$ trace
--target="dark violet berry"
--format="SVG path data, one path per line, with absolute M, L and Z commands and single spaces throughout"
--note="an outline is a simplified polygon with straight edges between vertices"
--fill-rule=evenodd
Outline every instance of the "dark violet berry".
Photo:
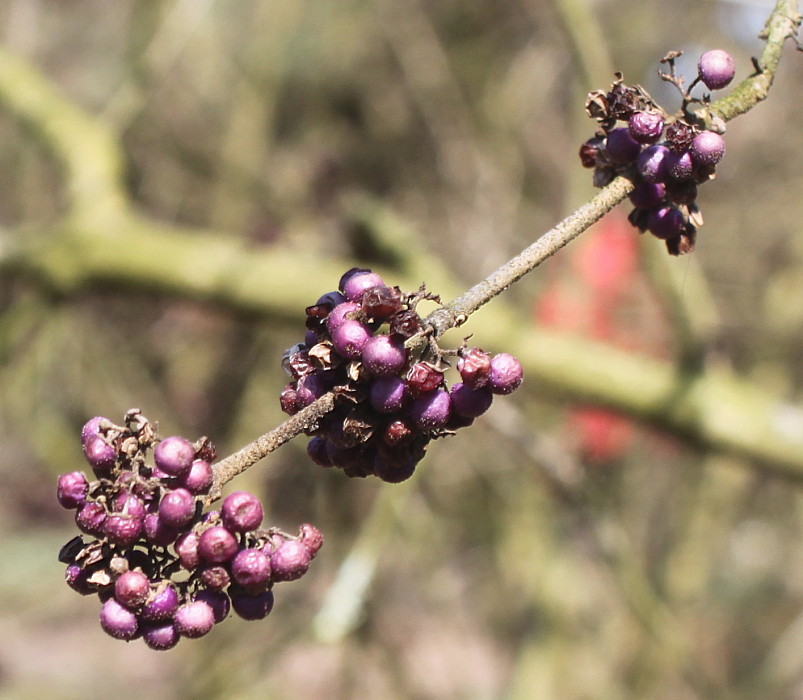
M 718 164 L 724 155 L 725 151 L 725 143 L 723 137 L 716 133 L 711 131 L 703 131 L 694 138 L 689 149 L 692 158 L 696 164 L 712 167 Z
M 506 395 L 511 393 L 519 387 L 523 379 L 523 370 L 521 365 L 515 357 L 507 353 L 501 353 L 494 356 L 491 361 L 491 370 L 488 386 L 494 394 Z
M 136 615 L 118 602 L 115 598 L 110 598 L 102 605 L 100 613 L 100 623 L 102 628 L 106 633 L 115 638 L 127 641 L 136 638 L 138 631 L 138 621 Z
M 314 463 L 323 467 L 331 467 L 332 463 L 328 454 L 327 441 L 324 437 L 316 436 L 311 439 L 307 445 L 307 453 Z
M 667 183 L 666 192 L 666 196 L 672 203 L 687 205 L 693 203 L 697 197 L 697 185 L 692 179 L 680 182 L 675 182 L 671 181 Z
M 150 513 L 145 516 L 143 524 L 145 537 L 149 542 L 162 546 L 166 546 L 174 542 L 178 535 L 178 530 L 164 522 L 157 513 Z
M 191 571 L 198 567 L 200 563 L 200 556 L 198 551 L 199 539 L 198 535 L 193 531 L 189 531 L 179 536 L 175 542 L 175 549 L 182 567 Z
M 144 528 L 144 518 L 137 516 L 124 515 L 119 513 L 109 513 L 106 517 L 103 523 L 103 531 L 109 542 L 125 547 L 133 545 L 140 537 Z
M 343 357 L 350 360 L 355 360 L 360 358 L 362 350 L 368 340 L 372 335 L 371 330 L 364 324 L 355 320 L 345 320 L 330 331 L 331 335 L 332 344 L 336 352 Z
M 316 302 L 316 306 L 326 305 L 330 306 L 330 310 L 346 301 L 346 299 L 340 291 L 331 291 L 322 295 Z
M 372 407 L 377 411 L 381 413 L 394 413 L 400 411 L 404 407 L 407 396 L 406 386 L 405 382 L 401 378 L 394 376 L 380 377 L 371 382 L 369 390 L 369 400 Z
M 104 506 L 98 502 L 90 501 L 85 503 L 77 509 L 75 519 L 79 529 L 88 534 L 98 537 L 103 534 L 103 526 L 107 516 Z
M 344 302 L 333 309 L 330 313 L 326 320 L 327 330 L 331 333 L 346 320 L 354 320 L 354 315 L 361 309 L 360 304 L 353 302 Z
M 95 593 L 96 589 L 88 582 L 91 572 L 87 569 L 83 569 L 78 563 L 70 563 L 65 570 L 65 580 L 69 587 L 81 595 L 85 596 Z
M 110 469 L 114 466 L 116 459 L 116 451 L 112 446 L 108 445 L 102 436 L 98 434 L 94 434 L 89 436 L 83 446 L 83 450 L 88 463 L 94 469 L 98 471 L 105 471 Z
M 490 364 L 491 356 L 478 348 L 469 348 L 462 351 L 457 362 L 457 369 L 464 384 L 473 389 L 477 389 L 487 384 L 490 372 Z
M 729 53 L 723 50 L 716 49 L 710 50 L 702 54 L 698 62 L 698 72 L 702 81 L 709 90 L 716 90 L 726 87 L 733 79 L 735 75 L 735 67 L 733 58 Z
M 647 221 L 647 228 L 657 237 L 665 240 L 675 238 L 680 235 L 683 227 L 684 221 L 682 213 L 677 209 L 673 207 L 663 207 L 663 208 L 651 211 Z
M 451 399 L 448 393 L 442 389 L 437 389 L 413 400 L 409 410 L 410 419 L 415 426 L 422 430 L 430 430 L 443 427 L 449 419 L 451 412 Z
M 212 608 L 215 622 L 218 623 L 222 621 L 228 616 L 230 609 L 230 600 L 228 595 L 224 592 L 207 589 L 203 589 L 196 594 L 195 600 L 204 602 Z
M 666 194 L 666 190 L 663 183 L 650 183 L 642 181 L 636 184 L 633 191 L 630 195 L 630 200 L 634 206 L 644 209 L 651 209 L 659 206 L 663 201 Z
M 325 393 L 327 388 L 323 379 L 320 374 L 308 374 L 297 381 L 296 391 L 297 403 L 299 408 L 303 408 L 311 404 Z
M 231 602 L 231 606 L 237 615 L 243 619 L 251 621 L 265 618 L 271 612 L 274 602 L 274 596 L 271 590 L 265 591 L 256 595 L 250 595 L 243 589 L 236 587 L 232 587 L 229 591 Z
M 196 599 L 179 607 L 174 616 L 174 624 L 177 631 L 181 636 L 192 638 L 198 638 L 203 636 L 211 630 L 215 623 L 214 613 L 211 606 L 207 603 L 201 600 Z
M 413 475 L 417 462 L 413 457 L 406 455 L 402 458 L 393 458 L 383 452 L 379 452 L 374 456 L 373 469 L 374 475 L 387 483 L 400 483 L 408 479 Z
M 648 147 L 639 154 L 636 165 L 638 171 L 646 182 L 651 183 L 663 182 L 667 176 L 665 160 L 670 150 L 663 145 L 653 145 Z
M 67 509 L 74 509 L 80 507 L 85 502 L 88 491 L 88 483 L 84 474 L 78 471 L 74 471 L 59 476 L 57 486 L 57 498 L 61 506 Z
M 369 288 L 364 291 L 361 298 L 361 309 L 365 317 L 377 321 L 385 321 L 393 315 L 402 310 L 401 291 L 397 288 L 381 285 Z
M 259 527 L 263 518 L 263 510 L 260 500 L 255 495 L 242 491 L 236 491 L 228 495 L 224 500 L 221 507 L 221 514 L 224 526 L 233 532 L 249 532 Z
M 318 528 L 311 524 L 305 523 L 300 526 L 299 531 L 299 541 L 309 550 L 311 559 L 313 559 L 324 543 L 324 539 L 323 535 Z
M 196 459 L 189 470 L 178 477 L 176 481 L 176 485 L 184 488 L 192 494 L 197 495 L 204 494 L 208 491 L 212 484 L 214 475 L 210 462 L 202 459 Z
M 480 416 L 490 408 L 493 400 L 493 394 L 489 387 L 482 387 L 477 389 L 473 389 L 463 383 L 458 382 L 452 385 L 450 393 L 452 401 L 452 406 L 455 412 L 464 417 L 472 418 Z
M 614 129 L 607 134 L 606 149 L 609 157 L 613 163 L 620 164 L 626 164 L 635 160 L 639 154 L 641 149 L 641 144 L 632 137 L 627 128 L 622 127 Z
M 297 392 L 293 383 L 286 385 L 280 394 L 280 405 L 283 412 L 289 415 L 295 415 L 301 408 Z
M 229 561 L 236 553 L 238 549 L 238 544 L 234 535 L 227 528 L 220 526 L 211 526 L 200 535 L 198 545 L 198 553 L 203 560 L 210 563 L 223 563 Z
M 159 651 L 171 649 L 176 646 L 180 639 L 180 636 L 175 626 L 171 621 L 165 622 L 146 622 L 142 623 L 142 638 L 146 645 L 151 649 Z
M 662 114 L 656 111 L 643 111 L 632 114 L 628 121 L 628 130 L 632 138 L 640 144 L 653 144 L 660 139 L 663 132 L 664 124 L 664 120 Z
M 238 552 L 230 563 L 232 579 L 249 592 L 258 593 L 266 587 L 271 577 L 271 565 L 269 557 L 259 549 L 247 548 Z
M 103 422 L 110 422 L 105 417 L 97 416 L 86 422 L 82 428 L 81 435 L 81 442 L 83 447 L 90 437 L 96 435 L 100 435 L 100 424 Z
M 189 470 L 195 457 L 195 450 L 192 444 L 183 438 L 177 436 L 173 436 L 164 439 L 157 445 L 154 451 L 154 459 L 156 467 L 170 476 L 177 476 Z
M 310 551 L 304 544 L 297 540 L 283 540 L 270 554 L 271 577 L 275 581 L 291 581 L 299 578 L 308 570 L 312 556 Z
M 382 334 L 368 338 L 363 347 L 361 357 L 364 367 L 371 374 L 378 377 L 394 375 L 401 371 L 406 361 L 406 352 L 403 342 L 390 336 Z
M 159 504 L 158 511 L 159 517 L 162 522 L 169 527 L 180 529 L 186 525 L 192 520 L 195 513 L 195 498 L 187 489 L 181 488 L 177 488 L 165 494 Z
M 679 154 L 670 151 L 665 160 L 667 170 L 669 177 L 677 181 L 687 180 L 692 177 L 694 164 L 691 156 L 688 151 Z
M 348 301 L 359 301 L 365 291 L 373 287 L 380 286 L 385 286 L 381 277 L 376 273 L 367 270 L 363 270 L 349 276 L 345 281 L 341 289 L 343 294 Z
M 221 590 L 227 587 L 231 582 L 231 576 L 226 566 L 220 565 L 211 565 L 203 567 L 199 570 L 199 578 L 203 585 L 212 590 Z
M 443 373 L 424 362 L 417 362 L 410 367 L 406 375 L 406 381 L 409 393 L 414 397 L 418 397 L 431 392 L 437 388 L 443 382 Z
M 125 572 L 118 577 L 114 584 L 114 595 L 119 603 L 129 609 L 134 610 L 138 609 L 145 603 L 149 596 L 150 592 L 150 582 L 147 576 L 140 571 L 133 570 Z
M 167 581 L 163 581 L 151 592 L 140 612 L 141 619 L 152 621 L 156 621 L 171 620 L 179 606 L 179 597 L 176 589 L 174 585 Z

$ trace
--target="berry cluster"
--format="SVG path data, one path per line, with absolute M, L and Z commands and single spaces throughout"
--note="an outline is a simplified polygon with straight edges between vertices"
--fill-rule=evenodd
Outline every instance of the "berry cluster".
M 617 175 L 626 174 L 634 180 L 635 188 L 629 197 L 635 208 L 628 219 L 642 232 L 647 231 L 665 241 L 669 254 L 678 255 L 693 250 L 697 229 L 703 221 L 696 203 L 698 186 L 715 177 L 715 168 L 725 154 L 724 123 L 711 117 L 707 109 L 711 97 L 693 98 L 690 90 L 701 81 L 709 90 L 720 89 L 731 83 L 735 73 L 733 58 L 723 50 L 712 50 L 703 54 L 698 61 L 698 75 L 686 90 L 683 86 L 683 79 L 675 73 L 674 61 L 681 52 L 671 52 L 660 61 L 668 66 L 668 71 L 660 73 L 661 78 L 677 87 L 683 98 L 681 109 L 671 117 L 639 86 L 625 85 L 620 73 L 609 90 L 589 93 L 585 111 L 600 124 L 596 134 L 581 146 L 580 156 L 583 166 L 594 169 L 594 184 L 602 188 Z M 703 105 L 703 111 L 692 114 L 688 109 L 691 104 Z
M 264 619 L 273 607 L 273 583 L 297 579 L 305 573 L 324 539 L 313 525 L 303 524 L 295 537 L 274 528 L 260 530 L 264 509 L 256 496 L 240 491 L 227 495 L 219 510 L 202 511 L 213 480 L 214 447 L 205 437 L 194 443 L 175 436 L 158 441 L 153 425 L 136 410 L 128 411 L 124 426 L 115 425 L 106 418 L 96 417 L 85 424 L 81 435 L 84 453 L 96 477 L 90 482 L 80 470 L 60 475 L 56 493 L 61 506 L 75 511 L 76 526 L 92 539 L 88 543 L 79 535 L 62 548 L 59 559 L 67 564 L 66 579 L 69 586 L 84 596 L 96 593 L 101 600 L 100 625 L 111 637 L 128 641 L 141 637 L 150 648 L 160 650 L 173 648 L 181 637 L 199 638 L 228 616 L 230 609 L 246 620 Z M 153 450 L 153 466 L 146 464 L 146 455 Z
M 402 293 L 398 287 L 388 287 L 377 273 L 356 267 L 343 274 L 337 291 L 328 292 L 306 310 L 307 338 L 284 353 L 283 366 L 293 379 L 280 393 L 281 408 L 291 416 L 330 390 L 338 399 L 335 409 L 322 419 L 307 447 L 312 460 L 323 467 L 337 466 L 349 476 L 375 476 L 393 484 L 408 479 L 423 456 L 430 440 L 467 426 L 490 407 L 494 394 L 511 394 L 522 382 L 522 367 L 516 358 L 504 352 L 493 356 L 477 348 L 462 347 L 454 352 L 440 350 L 415 307 L 423 300 L 440 301 L 422 288 L 412 293 Z M 444 374 L 449 366 L 445 356 L 454 355 L 461 380 L 448 386 Z

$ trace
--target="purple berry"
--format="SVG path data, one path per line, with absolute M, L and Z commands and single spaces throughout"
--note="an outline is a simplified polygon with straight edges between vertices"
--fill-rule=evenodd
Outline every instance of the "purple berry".
M 669 200 L 676 204 L 683 204 L 688 205 L 695 201 L 697 197 L 697 185 L 692 179 L 680 182 L 667 182 L 666 195 Z
M 211 630 L 215 623 L 214 611 L 209 604 L 201 600 L 196 599 L 179 607 L 174 616 L 174 624 L 177 632 L 182 636 L 190 638 L 198 638 L 203 636 Z
M 69 587 L 81 595 L 89 595 L 98 591 L 90 584 L 88 580 L 91 575 L 91 571 L 87 569 L 83 569 L 78 563 L 70 563 L 65 570 L 65 581 Z
M 635 186 L 633 191 L 630 195 L 630 200 L 634 206 L 644 209 L 651 209 L 660 205 L 663 201 L 666 194 L 666 190 L 663 183 L 651 183 L 640 181 Z
M 323 379 L 319 374 L 308 374 L 299 379 L 297 383 L 296 390 L 297 404 L 299 408 L 303 408 L 311 404 L 325 393 L 327 388 Z
M 287 385 L 286 385 L 280 394 L 280 402 L 281 410 L 289 415 L 295 415 L 301 408 L 301 407 L 295 387 L 292 383 Z
M 197 593 L 194 600 L 205 602 L 212 608 L 215 622 L 218 623 L 222 621 L 228 616 L 231 606 L 229 597 L 225 592 L 203 589 Z
M 154 459 L 156 467 L 170 476 L 177 476 L 189 470 L 195 457 L 195 450 L 192 444 L 182 437 L 174 436 L 163 439 L 154 449 Z
M 82 505 L 86 500 L 88 489 L 88 483 L 84 474 L 78 471 L 63 474 L 58 477 L 57 490 L 57 498 L 61 506 L 67 509 L 75 509 Z
M 717 50 L 710 50 L 702 54 L 698 62 L 698 70 L 700 78 L 709 90 L 716 90 L 726 87 L 733 79 L 735 75 L 735 67 L 733 58 L 727 51 L 715 49 Z
M 77 509 L 75 519 L 79 529 L 88 534 L 98 537 L 103 534 L 103 526 L 107 516 L 105 508 L 100 502 L 90 501 L 85 503 Z
M 133 570 L 125 572 L 118 577 L 114 584 L 114 596 L 119 603 L 129 609 L 134 610 L 138 609 L 145 603 L 149 596 L 150 592 L 150 582 L 147 576 L 140 571 Z
M 442 427 L 448 422 L 451 412 L 451 398 L 445 390 L 437 389 L 413 400 L 409 412 L 410 418 L 415 426 L 422 430 L 430 430 Z
M 236 553 L 238 549 L 238 544 L 234 535 L 227 528 L 220 526 L 211 526 L 200 535 L 198 545 L 198 552 L 201 558 L 207 562 L 212 563 L 223 563 L 229 561 Z
M 323 535 L 318 528 L 313 525 L 308 523 L 304 523 L 299 528 L 299 534 L 300 542 L 309 550 L 311 559 L 313 559 L 324 543 L 324 539 Z
M 137 542 L 143 532 L 144 526 L 144 519 L 141 517 L 121 514 L 119 513 L 109 513 L 106 517 L 103 523 L 103 532 L 109 542 L 122 546 L 127 547 L 132 545 Z
M 102 628 L 106 633 L 115 638 L 127 641 L 136 638 L 138 631 L 138 621 L 136 615 L 118 602 L 115 598 L 110 598 L 102 605 L 100 613 L 100 623 Z
M 330 310 L 343 303 L 347 300 L 340 291 L 331 291 L 322 295 L 317 301 L 315 305 L 316 306 L 326 305 L 330 307 Z
M 271 566 L 270 559 L 260 549 L 247 548 L 238 552 L 233 559 L 230 566 L 233 579 L 247 591 L 257 593 L 266 588 L 271 576 Z
M 270 563 L 273 581 L 291 581 L 299 578 L 308 570 L 312 556 L 310 551 L 304 544 L 297 540 L 284 540 L 276 547 L 270 555 Z
M 353 320 L 354 316 L 360 309 L 360 304 L 353 302 L 344 302 L 334 308 L 327 317 L 326 322 L 327 330 L 331 333 L 346 320 Z
M 196 569 L 200 563 L 200 556 L 198 551 L 199 541 L 198 535 L 193 531 L 189 531 L 179 536 L 175 542 L 175 549 L 182 567 L 190 571 Z
M 373 463 L 373 474 L 387 483 L 400 483 L 406 480 L 412 476 L 416 468 L 417 462 L 413 457 L 406 455 L 402 458 L 395 458 L 381 451 L 375 455 Z
M 355 360 L 360 358 L 363 348 L 368 340 L 372 335 L 371 330 L 364 324 L 355 320 L 345 320 L 331 331 L 331 338 L 333 347 L 336 352 L 343 357 L 350 360 Z
M 725 152 L 725 142 L 722 136 L 712 131 L 703 131 L 693 138 L 689 151 L 694 162 L 700 165 L 711 167 L 720 162 Z
M 140 613 L 142 619 L 150 621 L 156 621 L 171 620 L 179 606 L 179 597 L 176 589 L 174 585 L 168 581 L 164 581 L 159 584 L 155 590 L 152 590 Z
M 381 334 L 369 338 L 363 347 L 361 358 L 364 366 L 369 373 L 375 376 L 388 376 L 397 374 L 403 367 L 406 361 L 406 351 L 402 342 L 387 335 Z
M 671 178 L 677 181 L 687 180 L 692 177 L 694 164 L 691 155 L 688 151 L 681 153 L 675 153 L 670 151 L 665 160 L 667 172 Z
M 271 612 L 274 602 L 274 596 L 271 590 L 265 591 L 256 595 L 249 595 L 244 589 L 233 587 L 229 590 L 231 605 L 236 614 L 243 619 L 251 621 L 265 618 Z
M 227 587 L 231 582 L 231 576 L 226 566 L 220 565 L 212 565 L 203 567 L 199 571 L 199 578 L 203 585 L 210 589 L 217 590 L 221 590 Z
M 145 516 L 143 524 L 145 537 L 151 543 L 162 546 L 167 546 L 175 541 L 178 535 L 178 530 L 164 522 L 157 513 L 150 513 Z
M 142 625 L 142 638 L 146 645 L 150 648 L 158 651 L 171 649 L 176 646 L 180 639 L 180 636 L 173 623 L 169 621 L 167 622 L 144 622 Z
M 406 384 L 401 378 L 393 376 L 380 377 L 371 382 L 369 390 L 369 400 L 372 407 L 377 411 L 381 413 L 394 413 L 400 411 L 403 407 L 407 397 Z
M 612 162 L 619 164 L 626 164 L 631 162 L 637 158 L 641 149 L 641 144 L 632 137 L 627 128 L 622 127 L 614 129 L 607 134 L 606 150 Z
M 181 488 L 177 488 L 164 495 L 159 504 L 158 513 L 160 520 L 169 527 L 179 529 L 191 522 L 195 513 L 196 504 L 194 496 L 187 489 Z
M 385 286 L 381 277 L 376 273 L 367 270 L 363 270 L 350 275 L 343 283 L 341 289 L 343 294 L 348 301 L 359 301 L 365 291 L 373 287 L 381 286 Z
M 662 134 L 664 125 L 664 120 L 662 114 L 656 111 L 643 111 L 632 114 L 628 121 L 628 130 L 631 137 L 640 144 L 653 144 L 658 141 Z
M 94 434 L 89 436 L 83 446 L 83 450 L 88 463 L 94 469 L 98 471 L 106 471 L 112 469 L 116 461 L 116 451 L 112 446 L 108 445 L 102 436 L 98 434 Z
M 523 379 L 523 370 L 521 365 L 515 357 L 507 353 L 501 353 L 494 356 L 491 361 L 491 370 L 488 386 L 494 394 L 506 395 L 511 393 L 519 387 Z
M 665 160 L 669 153 L 669 149 L 661 145 L 653 145 L 646 148 L 638 157 L 636 164 L 636 168 L 646 182 L 651 183 L 663 182 L 667 176 Z
M 307 445 L 307 453 L 314 463 L 323 467 L 331 467 L 332 465 L 331 459 L 329 458 L 327 440 L 320 436 L 314 436 Z
M 248 532 L 256 529 L 261 524 L 263 517 L 263 509 L 259 498 L 252 494 L 242 491 L 236 491 L 228 495 L 224 500 L 221 507 L 221 515 L 223 523 L 228 530 L 235 532 Z
M 176 481 L 176 485 L 187 489 L 191 494 L 196 495 L 206 494 L 213 483 L 214 474 L 210 462 L 203 459 L 196 459 L 189 470 L 178 477 Z
M 81 435 L 81 442 L 83 447 L 90 437 L 96 435 L 100 435 L 100 424 L 103 422 L 110 422 L 105 417 L 97 416 L 86 422 L 82 428 Z
M 113 511 L 121 514 L 139 518 L 144 518 L 147 513 L 145 505 L 139 497 L 127 491 L 122 491 L 112 500 Z
M 452 385 L 450 394 L 454 411 L 462 416 L 470 418 L 478 417 L 487 411 L 491 406 L 493 399 L 493 394 L 489 387 L 482 387 L 478 389 L 473 389 L 463 383 L 458 382 Z
M 682 213 L 677 209 L 673 207 L 664 207 L 650 212 L 647 222 L 648 229 L 657 237 L 664 240 L 673 239 L 680 235 L 683 227 L 684 221 Z

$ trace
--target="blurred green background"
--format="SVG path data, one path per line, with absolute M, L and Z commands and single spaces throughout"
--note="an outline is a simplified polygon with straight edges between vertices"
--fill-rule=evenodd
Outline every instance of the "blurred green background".
M 73 534 L 72 517 L 54 502 L 56 474 L 82 468 L 79 427 L 96 413 L 118 420 L 135 405 L 160 424 L 162 435 L 210 436 L 223 456 L 280 422 L 281 351 L 303 336 L 303 310 L 353 265 L 376 266 L 391 283 L 428 286 L 448 299 L 478 281 L 594 194 L 576 150 L 594 131 L 582 108 L 587 91 L 607 87 L 616 69 L 672 109 L 678 100 L 656 77 L 658 59 L 671 49 L 685 50 L 679 65 L 690 81 L 700 52 L 723 47 L 735 55 L 738 81 L 748 76 L 771 3 L 634 0 L 270 0 L 8 0 L 0 5 L 0 509 L 0 696 L 7 698 L 457 698 L 658 699 L 803 697 L 803 502 L 797 476 L 803 473 L 803 252 L 800 93 L 803 59 L 788 45 L 770 99 L 728 126 L 726 158 L 699 200 L 706 219 L 694 255 L 670 260 L 659 242 L 630 230 L 622 207 L 482 311 L 461 330 L 487 350 L 521 353 L 527 378 L 522 389 L 456 437 L 435 442 L 412 480 L 396 487 L 348 478 L 310 463 L 301 438 L 270 456 L 235 482 L 265 497 L 269 522 L 291 531 L 307 520 L 324 530 L 327 543 L 304 580 L 276 587 L 276 608 L 261 624 L 229 619 L 206 638 L 160 653 L 105 637 L 97 623 L 98 603 L 69 591 L 55 553 Z M 697 414 L 642 406 L 653 376 L 701 378 Z M 722 394 L 709 393 L 711 377 L 724 381 Z M 776 433 L 751 433 L 768 420 Z

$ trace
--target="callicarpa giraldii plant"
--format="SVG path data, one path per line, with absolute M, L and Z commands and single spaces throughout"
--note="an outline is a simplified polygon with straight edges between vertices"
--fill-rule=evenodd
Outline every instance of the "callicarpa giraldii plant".
M 767 96 L 785 39 L 795 35 L 801 21 L 780 1 L 767 26 L 767 45 L 752 74 L 721 100 L 713 103 L 708 92 L 696 98 L 691 91 L 700 84 L 709 91 L 725 89 L 737 74 L 732 56 L 719 49 L 707 51 L 699 58 L 697 75 L 687 88 L 675 69 L 676 51 L 663 56 L 661 78 L 677 87 L 682 101 L 679 110 L 670 114 L 638 85 L 628 85 L 619 73 L 609 89 L 590 92 L 585 109 L 598 125 L 597 132 L 580 149 L 581 164 L 592 169 L 600 194 L 457 299 L 445 304 L 425 286 L 405 292 L 370 270 L 356 267 L 345 272 L 334 290 L 320 290 L 306 309 L 299 342 L 285 352 L 280 363 L 290 379 L 278 399 L 289 419 L 220 462 L 211 440 L 158 435 L 157 426 L 135 409 L 129 409 L 120 425 L 102 416 L 90 419 L 79 436 L 92 476 L 74 470 L 58 477 L 58 503 L 74 512 L 79 534 L 60 550 L 68 585 L 81 595 L 98 595 L 102 630 L 125 642 L 140 638 L 153 650 L 171 649 L 183 638 L 200 638 L 232 613 L 246 620 L 262 620 L 272 611 L 275 585 L 301 578 L 322 546 L 323 534 L 307 522 L 292 534 L 264 523 L 264 507 L 255 495 L 239 490 L 222 497 L 222 488 L 269 453 L 300 434 L 308 437 L 307 455 L 319 466 L 338 468 L 349 477 L 376 477 L 391 484 L 411 478 L 432 440 L 448 437 L 479 419 L 497 397 L 513 393 L 523 382 L 522 365 L 510 353 L 491 354 L 465 340 L 456 348 L 442 347 L 442 333 L 465 323 L 472 313 L 540 264 L 630 195 L 632 224 L 664 240 L 671 255 L 691 252 L 702 220 L 696 201 L 698 186 L 711 180 L 724 154 L 725 122 L 748 111 Z M 418 311 L 422 301 L 437 304 L 425 318 Z

